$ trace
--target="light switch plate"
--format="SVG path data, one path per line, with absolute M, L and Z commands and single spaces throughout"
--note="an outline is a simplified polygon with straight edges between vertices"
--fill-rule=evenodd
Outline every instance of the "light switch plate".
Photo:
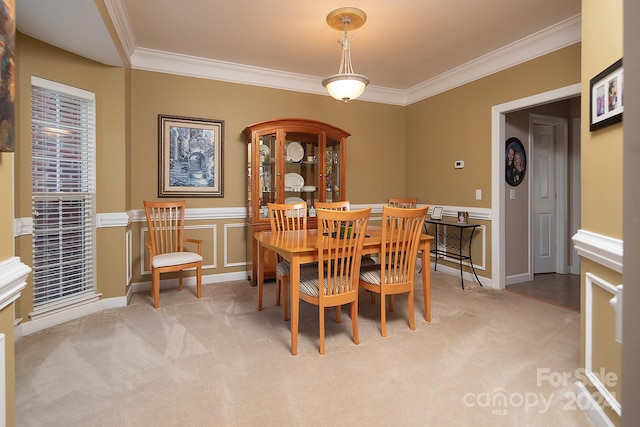
M 475 192 L 476 192 L 475 195 L 476 200 L 482 200 L 482 190 L 480 189 L 476 189 Z
M 515 200 L 516 196 L 515 191 L 515 189 L 510 189 L 510 193 L 509 196 L 510 200 Z

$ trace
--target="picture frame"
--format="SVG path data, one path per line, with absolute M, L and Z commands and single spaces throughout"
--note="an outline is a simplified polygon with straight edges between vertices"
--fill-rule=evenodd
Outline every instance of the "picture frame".
M 519 139 L 514 137 L 509 137 L 505 143 L 505 181 L 511 186 L 517 186 L 524 181 L 527 165 L 527 159 L 525 147 Z
M 2 65 L 0 75 L 0 152 L 15 152 L 15 91 L 15 74 L 17 74 L 15 68 L 16 57 L 15 52 L 16 15 L 15 11 L 16 5 L 15 1 L 0 0 L 2 9 L 4 13 L 0 16 L 0 37 L 2 41 L 0 45 L 0 54 L 2 57 Z
M 224 121 L 211 119 L 158 114 L 158 134 L 159 142 L 158 153 L 158 197 L 224 197 Z
M 623 61 L 622 57 L 590 80 L 590 131 L 594 131 L 622 121 L 624 108 L 623 100 L 624 88 L 624 76 Z
M 431 219 L 437 220 L 441 220 L 442 218 L 443 212 L 443 208 L 439 206 L 435 206 L 432 211 L 431 215 Z
M 469 217 L 469 213 L 465 211 L 458 211 L 457 217 L 458 219 L 458 223 L 468 223 Z

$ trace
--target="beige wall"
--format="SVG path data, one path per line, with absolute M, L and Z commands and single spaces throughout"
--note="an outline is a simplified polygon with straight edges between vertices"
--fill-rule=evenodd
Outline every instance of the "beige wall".
M 581 67 L 582 95 L 581 163 L 582 171 L 582 228 L 591 232 L 622 240 L 622 213 L 623 205 L 622 192 L 623 188 L 622 171 L 623 128 L 621 122 L 593 132 L 589 132 L 589 80 L 623 56 L 623 25 L 622 0 L 613 0 L 605 2 L 582 1 L 582 40 L 583 46 Z M 593 354 L 594 371 L 602 368 L 614 374 L 622 381 L 621 367 L 621 349 L 614 339 L 614 323 L 609 319 L 612 311 L 607 303 L 611 297 L 611 293 L 599 292 L 593 296 L 594 318 L 593 341 L 599 346 Z M 584 302 L 585 273 L 589 272 L 615 285 L 622 283 L 622 274 L 594 262 L 582 261 L 582 296 Z M 619 417 L 605 405 L 604 410 L 617 426 L 620 422 Z M 621 400 L 621 390 L 618 384 L 609 390 L 616 394 L 617 401 Z M 581 314 L 584 329 L 586 319 L 584 310 Z M 582 350 L 583 364 L 585 356 L 584 344 Z
M 132 71 L 132 139 L 131 162 L 136 166 L 132 172 L 132 208 L 140 209 L 144 199 L 157 199 L 157 186 L 158 114 L 225 120 L 224 171 L 224 198 L 199 198 L 187 200 L 190 207 L 234 207 L 245 206 L 246 141 L 240 132 L 248 125 L 268 119 L 290 117 L 310 118 L 332 124 L 352 134 L 347 143 L 347 198 L 353 203 L 383 203 L 390 196 L 404 194 L 405 126 L 403 107 L 358 101 L 346 104 L 338 102 L 329 97 L 144 71 Z
M 406 107 L 407 126 L 406 183 L 406 195 L 417 196 L 420 202 L 439 205 L 491 208 L 491 175 L 492 171 L 491 146 L 491 106 L 578 83 L 580 79 L 580 45 L 576 44 L 416 103 Z M 485 226 L 487 238 L 486 247 L 487 260 L 485 269 L 480 275 L 491 277 L 491 221 L 476 221 Z M 465 160 L 464 169 L 454 169 L 455 160 Z M 475 189 L 482 189 L 482 201 L 475 200 Z M 478 259 L 475 246 L 482 242 L 474 237 L 474 264 Z
M 432 204 L 491 208 L 491 110 L 492 106 L 574 84 L 580 82 L 580 45 L 576 44 L 408 106 L 406 114 L 407 118 L 406 192 Z M 465 169 L 454 169 L 454 160 L 465 160 Z M 475 201 L 475 189 L 482 189 L 483 197 L 481 201 Z
M 0 262 L 4 261 L 14 256 L 13 223 L 13 192 L 11 183 L 13 182 L 13 164 L 14 154 L 4 152 L 0 152 L 0 182 L 4 183 L 4 189 L 0 193 Z M 10 426 L 15 424 L 15 362 L 14 349 L 13 314 L 14 304 L 13 302 L 0 311 L 0 333 L 5 334 L 6 358 L 5 366 L 0 367 L 0 369 L 5 369 L 6 381 L 6 387 L 2 394 L 5 401 L 7 410 L 6 419 L 6 425 Z
M 157 200 L 158 114 L 224 120 L 224 198 L 187 198 L 188 208 L 245 207 L 246 141 L 241 133 L 247 125 L 274 118 L 293 117 L 310 118 L 332 124 L 352 134 L 347 143 L 347 198 L 353 203 L 382 203 L 390 196 L 404 194 L 404 111 L 402 107 L 365 102 L 339 103 L 329 97 L 159 73 L 132 71 L 131 158 L 132 167 L 131 209 L 141 209 L 143 200 Z M 245 271 L 245 266 L 224 267 L 224 255 L 226 251 L 228 262 L 245 262 L 245 256 L 237 260 L 237 254 L 245 254 L 245 237 L 233 240 L 232 246 L 224 247 L 224 224 L 243 223 L 243 219 L 209 220 L 209 225 L 216 228 L 217 242 L 211 238 L 212 229 L 204 230 L 203 254 L 205 266 L 215 264 L 215 268 L 205 268 L 204 275 Z M 148 281 L 150 276 L 141 273 L 141 263 L 147 263 L 139 230 L 147 224 L 133 224 L 133 283 Z M 214 244 L 217 248 L 217 258 L 213 260 Z M 229 233 L 237 234 L 237 228 Z
M 14 179 L 13 174 L 13 165 L 14 153 L 0 152 L 0 182 L 4 183 L 6 189 L 0 192 L 0 234 L 1 238 L 0 245 L 0 261 L 14 256 L 13 227 L 13 213 L 12 208 L 14 203 L 13 198 L 12 183 Z

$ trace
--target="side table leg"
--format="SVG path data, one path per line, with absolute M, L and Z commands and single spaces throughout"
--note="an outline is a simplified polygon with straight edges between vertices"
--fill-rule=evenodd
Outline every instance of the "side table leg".
M 463 236 L 463 232 L 464 228 L 460 227 L 460 232 L 459 253 L 459 261 L 461 280 L 461 284 L 463 291 L 464 289 L 463 271 L 462 256 Z
M 478 277 L 473 263 L 471 252 L 471 244 L 472 240 L 476 227 L 471 228 L 471 234 L 469 240 L 469 251 L 468 249 L 469 255 L 469 261 L 471 265 L 472 269 L 472 270 L 477 281 L 480 286 L 483 287 L 483 286 Z
M 437 271 L 437 269 L 439 254 L 438 249 L 439 245 L 438 234 L 438 224 L 435 224 L 435 238 L 436 248 L 434 266 L 434 271 Z

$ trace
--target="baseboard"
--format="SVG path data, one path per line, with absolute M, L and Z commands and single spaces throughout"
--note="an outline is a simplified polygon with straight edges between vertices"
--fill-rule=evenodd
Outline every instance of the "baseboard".
M 216 283 L 247 280 L 247 271 L 239 271 L 241 272 L 224 273 L 220 274 L 204 275 L 202 277 L 202 286 Z M 130 285 L 127 292 L 127 300 L 128 302 L 133 294 L 139 292 L 149 292 L 151 289 L 151 281 L 146 281 L 144 282 L 137 282 Z M 178 287 L 178 278 L 172 279 L 161 280 L 160 290 L 169 289 Z M 196 286 L 196 277 L 185 277 L 183 280 L 183 286 Z
M 439 263 L 437 267 L 438 269 L 437 271 L 450 275 L 460 277 L 460 272 L 459 268 L 455 268 Z M 498 289 L 498 288 L 494 286 L 493 282 L 490 278 L 478 275 L 479 278 L 483 287 Z M 466 284 L 468 282 L 472 283 L 477 284 L 476 279 L 472 272 L 463 271 L 463 278 Z M 421 259 L 419 257 L 417 263 L 417 271 L 422 267 Z M 433 271 L 435 267 L 435 263 L 431 261 L 430 266 L 431 270 Z
M 16 341 L 23 336 L 54 326 L 91 314 L 107 309 L 114 308 L 125 307 L 127 302 L 123 295 L 122 297 L 104 298 L 94 302 L 86 304 L 31 321 L 21 323 L 14 328 L 15 339 Z
M 578 409 L 583 410 L 596 427 L 615 427 L 614 423 L 609 419 L 604 411 L 589 392 L 586 387 L 582 382 L 578 381 L 576 383 L 577 392 L 575 405 L 578 405 Z
M 510 285 L 525 282 L 527 282 L 531 280 L 529 274 L 527 273 L 523 273 L 521 274 L 513 275 L 505 277 L 505 283 L 506 285 Z

